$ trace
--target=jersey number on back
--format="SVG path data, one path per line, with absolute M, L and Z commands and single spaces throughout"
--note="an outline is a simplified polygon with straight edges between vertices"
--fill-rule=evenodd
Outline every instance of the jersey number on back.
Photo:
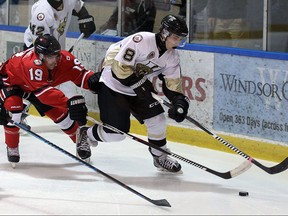
M 37 27 L 36 29 L 36 25 L 32 25 L 30 22 L 30 29 L 33 35 L 35 35 L 39 36 L 43 34 L 44 28 L 43 26 L 37 26 Z

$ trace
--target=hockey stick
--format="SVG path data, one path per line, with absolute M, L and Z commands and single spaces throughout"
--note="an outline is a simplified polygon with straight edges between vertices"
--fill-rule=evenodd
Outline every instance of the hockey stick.
M 84 37 L 84 33 L 81 33 L 80 35 L 75 42 L 71 47 L 68 52 L 72 53 L 71 52 L 75 49 L 73 48 L 76 47 L 80 40 Z
M 261 169 L 270 174 L 276 174 L 285 171 L 288 167 L 288 157 L 278 164 L 274 165 L 276 166 L 269 167 L 265 166 L 250 156 L 243 152 L 239 149 L 226 141 L 212 132 L 208 129 L 202 125 L 197 121 L 191 117 L 187 115 L 185 118 L 185 119 L 194 124 L 201 129 L 207 133 L 212 136 L 217 140 L 238 154 L 244 157 L 245 159 L 259 167 Z M 153 93 L 152 92 L 152 96 L 161 103 L 165 105 L 170 108 L 173 106 L 173 105 L 161 98 L 157 95 Z
M 31 135 L 42 141 L 56 149 L 70 157 L 88 167 L 104 176 L 121 186 L 133 193 L 137 195 L 151 203 L 152 203 L 155 205 L 160 206 L 171 207 L 170 203 L 165 199 L 157 200 L 153 200 L 149 198 L 125 184 L 111 176 L 92 165 L 80 159 L 72 154 L 68 152 L 62 148 L 56 145 L 44 138 L 30 130 L 26 127 L 19 123 L 12 121 L 14 120 L 9 120 L 9 122 L 15 125 L 21 129 L 24 130 Z
M 117 133 L 121 134 L 138 142 L 148 146 L 156 149 L 168 155 L 170 155 L 178 159 L 194 166 L 217 176 L 225 179 L 229 179 L 241 174 L 242 173 L 249 169 L 252 165 L 252 164 L 246 161 L 239 166 L 232 170 L 224 173 L 213 170 L 198 163 L 192 161 L 174 153 L 169 151 L 167 151 L 151 143 L 137 137 L 128 133 L 123 132 L 120 130 L 108 124 L 100 122 L 89 116 L 87 116 L 87 120 L 88 120 L 103 127 L 107 128 Z

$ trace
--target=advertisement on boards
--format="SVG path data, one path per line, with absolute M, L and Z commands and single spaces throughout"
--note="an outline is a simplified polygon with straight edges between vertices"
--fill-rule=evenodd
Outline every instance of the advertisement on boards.
M 214 129 L 233 133 L 251 136 L 283 142 L 288 142 L 288 117 L 287 113 L 288 101 L 288 61 L 263 59 L 250 57 L 241 57 L 230 55 L 215 54 L 214 95 L 214 110 L 213 117 Z

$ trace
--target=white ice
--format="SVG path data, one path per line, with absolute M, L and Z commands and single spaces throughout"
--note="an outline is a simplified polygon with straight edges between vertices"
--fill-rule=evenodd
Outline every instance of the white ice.
M 127 137 L 123 142 L 113 143 L 100 143 L 97 147 L 92 149 L 92 164 L 96 169 L 104 172 L 152 200 L 165 199 L 170 203 L 172 207 L 160 207 L 153 204 L 90 168 L 52 147 L 43 141 L 30 135 L 22 135 L 20 146 L 21 160 L 13 170 L 7 160 L 3 129 L 1 126 L 0 133 L 1 137 L 0 146 L 0 215 L 18 215 L 22 214 L 35 215 L 208 215 L 288 215 L 288 171 L 273 175 L 267 173 L 254 165 L 243 174 L 228 180 L 221 178 L 182 161 L 183 174 L 176 175 L 158 172 L 152 163 L 152 158 L 149 153 L 146 146 Z M 208 167 L 219 172 L 226 172 L 240 165 L 245 159 L 239 155 L 226 153 L 184 144 L 169 142 L 169 146 L 172 152 Z M 37 134 L 74 155 L 75 151 L 75 144 L 48 119 L 33 116 L 29 116 L 27 120 Z M 272 166 L 277 163 L 256 159 L 266 166 Z M 242 197 L 238 195 L 239 191 L 248 191 L 250 196 Z

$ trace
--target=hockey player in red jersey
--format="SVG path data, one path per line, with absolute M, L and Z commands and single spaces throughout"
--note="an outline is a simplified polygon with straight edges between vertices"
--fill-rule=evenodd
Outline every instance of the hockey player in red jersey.
M 33 48 L 14 54 L 11 58 L 1 65 L 0 74 L 0 102 L 8 111 L 12 113 L 12 120 L 18 123 L 20 122 L 23 106 L 23 98 L 31 102 L 42 116 L 46 115 L 51 119 L 76 143 L 76 138 L 80 139 L 80 127 L 86 124 L 87 109 L 85 103 L 84 97 L 80 95 L 75 96 L 69 99 L 65 96 L 63 92 L 54 87 L 67 81 L 72 81 L 78 86 L 85 89 L 89 89 L 89 81 L 94 75 L 93 71 L 85 69 L 79 60 L 69 52 L 61 49 L 58 41 L 54 36 L 44 35 L 37 38 Z M 7 151 L 8 161 L 15 163 L 19 162 L 20 158 L 19 151 L 19 128 L 10 123 L 4 125 L 5 133 L 5 142 L 7 146 Z M 77 143 L 77 155 L 82 159 L 88 160 L 91 155 L 89 141 L 86 137 L 81 137 L 81 142 Z M 77 131 L 78 137 L 75 136 Z

